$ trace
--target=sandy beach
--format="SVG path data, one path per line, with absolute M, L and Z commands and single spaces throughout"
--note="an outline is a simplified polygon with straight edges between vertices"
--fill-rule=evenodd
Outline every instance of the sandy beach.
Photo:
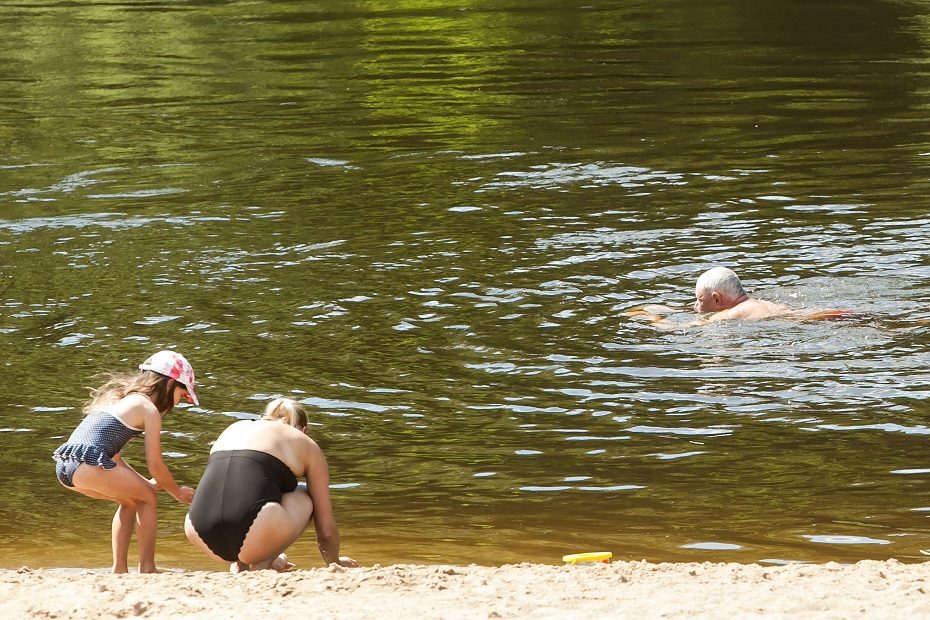
M 0 571 L 0 616 L 8 618 L 203 618 L 256 617 L 399 618 L 913 618 L 930 617 L 930 564 L 905 564 L 892 560 L 841 564 L 770 566 L 733 564 L 620 562 L 594 566 L 507 565 L 499 567 L 432 565 L 399 565 L 350 569 L 331 567 L 279 573 L 266 571 L 236 575 L 219 572 L 174 572 L 155 575 L 116 575 L 87 572 L 24 568 Z

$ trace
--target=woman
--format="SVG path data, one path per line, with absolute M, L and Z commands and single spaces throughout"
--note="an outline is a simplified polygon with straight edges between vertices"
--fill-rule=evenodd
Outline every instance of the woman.
M 325 563 L 353 567 L 358 565 L 352 558 L 339 556 L 340 537 L 334 518 L 329 491 L 328 467 L 322 449 L 304 433 L 308 422 L 307 413 L 299 403 L 291 399 L 279 398 L 268 404 L 261 420 L 236 422 L 227 428 L 215 442 L 185 523 L 185 531 L 190 541 L 216 560 L 230 562 L 230 572 L 270 568 L 285 570 L 293 567 L 282 553 L 302 535 L 312 517 L 316 532 L 318 546 Z M 307 479 L 307 485 L 297 484 L 300 477 Z

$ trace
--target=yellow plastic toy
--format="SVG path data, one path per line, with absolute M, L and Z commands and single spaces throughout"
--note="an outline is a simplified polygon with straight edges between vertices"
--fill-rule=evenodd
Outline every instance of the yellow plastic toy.
M 584 565 L 600 563 L 608 564 L 612 556 L 612 552 L 604 551 L 599 552 L 589 552 L 565 555 L 562 559 L 564 563 L 572 565 Z

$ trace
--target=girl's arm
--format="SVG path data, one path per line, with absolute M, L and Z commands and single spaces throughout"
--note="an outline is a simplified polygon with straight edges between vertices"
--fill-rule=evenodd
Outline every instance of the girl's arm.
M 307 438 L 309 449 L 306 473 L 309 493 L 313 502 L 313 519 L 319 550 L 324 561 L 327 565 L 335 563 L 343 566 L 352 567 L 358 566 L 356 561 L 346 556 L 339 557 L 340 535 L 335 521 L 329 489 L 329 477 L 328 466 L 322 451 L 316 443 Z
M 162 420 L 161 415 L 153 405 L 145 410 L 145 430 L 144 441 L 146 461 L 149 472 L 153 477 L 157 486 L 163 489 L 180 502 L 188 504 L 192 502 L 194 491 L 190 487 L 180 486 L 176 483 L 170 471 L 163 461 L 161 450 L 160 435 L 162 427 Z

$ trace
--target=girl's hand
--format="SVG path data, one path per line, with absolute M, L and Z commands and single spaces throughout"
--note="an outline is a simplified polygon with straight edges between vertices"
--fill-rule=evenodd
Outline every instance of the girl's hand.
M 180 486 L 179 489 L 179 494 L 174 498 L 181 502 L 187 504 L 191 504 L 194 496 L 194 489 L 186 486 Z

